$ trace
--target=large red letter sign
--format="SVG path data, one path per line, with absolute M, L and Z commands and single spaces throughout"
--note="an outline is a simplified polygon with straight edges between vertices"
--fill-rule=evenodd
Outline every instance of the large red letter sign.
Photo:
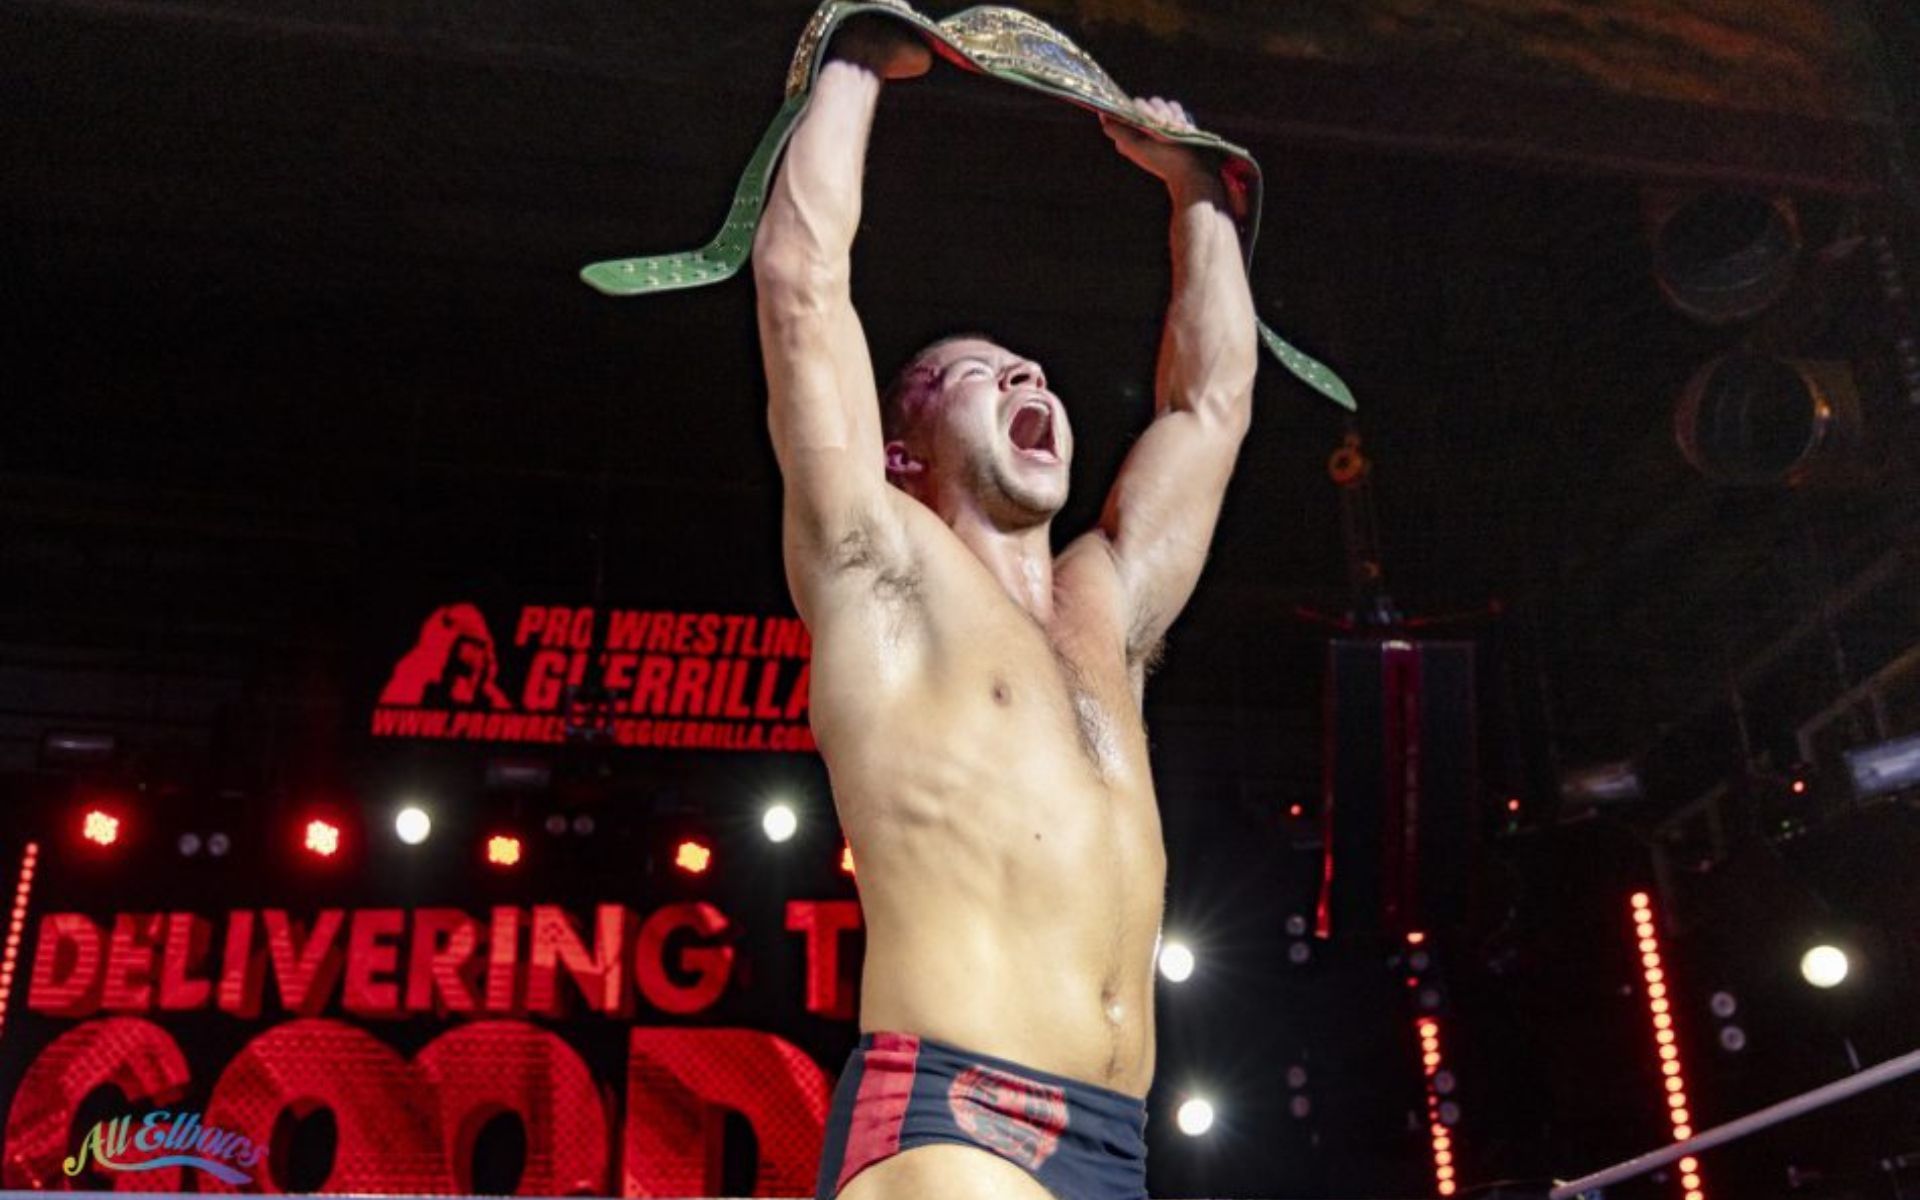
M 130 1108 L 149 1102 L 165 1105 L 184 1091 L 190 1077 L 184 1057 L 173 1039 L 158 1026 L 139 1018 L 111 1018 L 91 1021 L 67 1031 L 40 1053 L 24 1076 L 14 1096 L 5 1133 L 5 1153 L 0 1179 L 7 1188 L 60 1189 L 109 1181 L 116 1190 L 171 1191 L 180 1187 L 180 1169 L 172 1166 L 138 1174 L 100 1171 L 69 1181 L 61 1166 L 72 1150 L 70 1126 L 76 1107 L 100 1085 L 112 1085 L 124 1095 Z
M 631 1032 L 628 1074 L 628 1103 L 623 1151 L 624 1195 L 648 1197 L 712 1195 L 722 1183 L 707 1150 L 717 1143 L 725 1108 L 741 1113 L 753 1127 L 759 1151 L 755 1196 L 811 1195 L 830 1097 L 828 1077 L 800 1049 L 771 1034 L 740 1029 L 639 1029 Z

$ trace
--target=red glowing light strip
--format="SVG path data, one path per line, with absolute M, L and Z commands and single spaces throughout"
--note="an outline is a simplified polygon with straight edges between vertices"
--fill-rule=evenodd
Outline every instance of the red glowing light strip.
M 37 861 L 38 843 L 28 842 L 24 848 L 11 916 L 5 935 L 4 951 L 0 953 L 0 1032 L 3 1032 L 21 944 Z
M 1649 894 L 1636 891 L 1630 900 L 1637 946 L 1640 956 L 1657 1053 L 1660 1060 L 1664 1095 L 1674 1140 L 1681 1141 L 1693 1136 L 1686 1088 L 1661 953 Z M 1698 1160 L 1687 1156 L 1679 1161 L 1684 1200 L 1705 1200 Z
M 1440 1100 L 1435 1081 L 1443 1063 L 1440 1041 L 1440 1025 L 1438 1020 L 1430 1016 L 1423 1016 L 1416 1019 L 1416 1028 L 1420 1038 L 1434 1170 L 1438 1193 L 1443 1197 L 1453 1195 L 1456 1189 L 1451 1131 L 1440 1119 Z

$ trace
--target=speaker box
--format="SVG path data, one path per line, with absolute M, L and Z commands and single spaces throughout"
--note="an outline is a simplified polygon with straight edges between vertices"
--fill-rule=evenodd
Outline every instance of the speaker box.
M 1470 860 L 1478 823 L 1474 644 L 1463 642 L 1384 640 L 1337 640 L 1330 642 L 1325 697 L 1325 749 L 1322 804 L 1323 866 L 1316 925 L 1320 937 L 1381 936 L 1399 940 L 1409 932 L 1447 928 L 1465 917 Z

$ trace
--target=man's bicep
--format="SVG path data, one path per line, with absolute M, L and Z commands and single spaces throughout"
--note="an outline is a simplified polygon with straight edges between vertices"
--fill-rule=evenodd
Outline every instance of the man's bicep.
M 886 483 L 876 389 L 864 334 L 850 304 L 842 300 L 819 303 L 763 298 L 760 307 L 760 333 L 768 386 L 769 428 L 782 474 L 789 517 L 810 526 L 830 527 L 843 521 L 846 511 L 871 506 Z
M 1128 453 L 1102 512 L 1101 528 L 1109 542 L 1128 610 L 1128 651 L 1135 655 L 1149 654 L 1190 599 L 1205 562 L 1246 426 L 1189 411 L 1168 411 L 1155 419 Z

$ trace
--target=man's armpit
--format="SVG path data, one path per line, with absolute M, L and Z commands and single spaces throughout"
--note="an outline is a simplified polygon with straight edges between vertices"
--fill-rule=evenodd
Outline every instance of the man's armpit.
M 897 549 L 883 546 L 880 534 L 872 520 L 867 518 L 848 529 L 833 546 L 830 561 L 833 572 L 840 576 L 870 575 L 875 596 L 891 604 L 912 604 L 922 600 L 924 579 L 918 565 Z

